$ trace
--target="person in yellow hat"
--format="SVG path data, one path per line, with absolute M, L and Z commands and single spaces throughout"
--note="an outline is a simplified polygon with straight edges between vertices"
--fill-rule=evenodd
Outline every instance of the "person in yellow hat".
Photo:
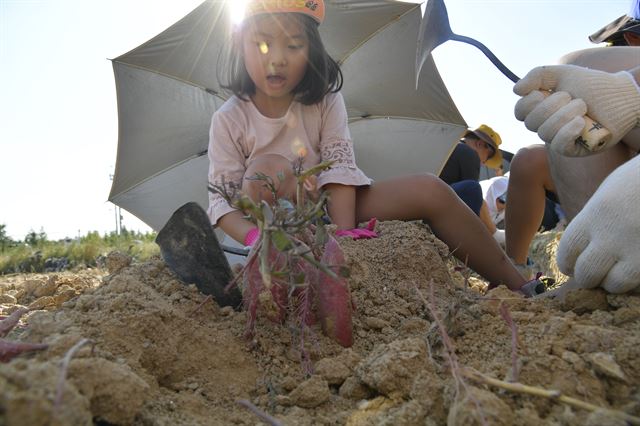
M 450 185 L 466 180 L 473 180 L 478 181 L 480 174 L 480 166 L 483 165 L 495 169 L 502 165 L 502 155 L 499 148 L 502 142 L 500 135 L 487 125 L 483 124 L 474 130 L 467 130 L 463 135 L 461 140 L 454 149 L 447 162 L 440 173 L 439 177 Z
M 499 148 L 502 142 L 500 135 L 487 125 L 483 124 L 474 130 L 469 129 L 464 133 L 460 142 L 456 145 L 447 162 L 440 173 L 439 177 L 453 188 L 456 193 L 481 220 L 496 240 L 500 243 L 504 244 L 504 231 L 498 230 L 492 222 L 482 195 L 482 189 L 479 183 L 481 165 L 497 170 L 502 166 L 503 162 L 502 154 Z

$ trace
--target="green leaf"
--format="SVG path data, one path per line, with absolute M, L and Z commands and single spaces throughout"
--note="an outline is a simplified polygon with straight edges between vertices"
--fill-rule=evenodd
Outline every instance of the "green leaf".
M 261 205 L 261 211 L 264 218 L 264 220 L 267 224 L 271 224 L 273 223 L 274 215 L 273 211 L 271 207 L 266 201 L 262 200 Z
M 328 239 L 328 234 L 326 228 L 326 226 L 320 221 L 319 220 L 316 226 L 315 241 L 315 245 L 318 246 L 322 247 L 323 246 L 327 243 Z
M 288 236 L 285 231 L 279 230 L 272 233 L 272 241 L 278 251 L 282 252 L 288 250 L 292 245 L 292 244 Z
M 302 242 L 301 242 L 293 249 L 293 254 L 300 256 L 305 255 L 311 252 L 311 249 L 307 245 Z
M 293 278 L 293 282 L 296 284 L 304 284 L 306 280 L 306 276 L 305 274 L 301 272 L 302 273 L 294 274 Z
M 287 278 L 289 274 L 289 272 L 288 270 L 285 270 L 281 271 L 272 271 L 271 274 L 274 278 Z

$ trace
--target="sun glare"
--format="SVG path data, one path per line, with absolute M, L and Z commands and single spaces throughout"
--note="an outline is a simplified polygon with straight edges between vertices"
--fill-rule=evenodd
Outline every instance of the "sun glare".
M 244 19 L 245 11 L 247 0 L 227 0 L 229 4 L 230 16 L 231 20 L 234 25 L 240 25 Z

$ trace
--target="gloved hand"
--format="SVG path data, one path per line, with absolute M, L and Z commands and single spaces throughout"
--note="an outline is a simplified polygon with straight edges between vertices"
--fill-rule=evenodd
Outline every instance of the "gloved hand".
M 627 72 L 609 73 L 571 65 L 537 67 L 532 70 L 514 86 L 514 92 L 522 97 L 515 105 L 515 115 L 518 120 L 524 121 L 527 129 L 536 132 L 543 141 L 551 144 L 551 148 L 564 155 L 573 156 L 582 156 L 594 153 L 575 142 L 585 125 L 584 114 L 604 126 L 612 134 L 603 148 L 609 147 L 617 143 L 634 127 L 640 122 L 640 89 L 631 75 Z M 556 92 L 548 96 L 542 92 L 550 90 Z
M 340 230 L 336 231 L 336 236 L 341 237 L 346 236 L 351 237 L 355 240 L 360 239 L 378 238 L 378 235 L 375 231 L 376 218 L 372 218 L 368 223 L 366 228 L 356 228 L 348 230 Z
M 622 293 L 630 291 L 640 286 L 640 155 L 621 166 L 608 176 L 577 216 L 570 222 L 561 239 L 558 247 L 557 258 L 559 269 L 567 275 L 573 275 L 577 285 L 583 288 L 593 288 L 599 286 L 612 293 Z

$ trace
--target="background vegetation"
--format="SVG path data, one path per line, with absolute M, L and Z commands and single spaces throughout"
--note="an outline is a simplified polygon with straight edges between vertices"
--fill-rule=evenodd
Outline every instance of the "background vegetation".
M 144 261 L 155 255 L 159 255 L 159 248 L 155 242 L 156 233 L 145 233 L 131 232 L 122 227 L 121 233 L 112 232 L 108 234 L 101 235 L 97 232 L 90 232 L 86 235 L 79 238 L 50 241 L 43 229 L 39 232 L 32 231 L 27 234 L 24 240 L 20 241 L 13 240 L 6 235 L 6 224 L 0 224 L 0 274 L 35 272 L 48 272 L 101 266 L 101 262 L 108 253 L 115 250 L 128 254 L 138 261 Z

